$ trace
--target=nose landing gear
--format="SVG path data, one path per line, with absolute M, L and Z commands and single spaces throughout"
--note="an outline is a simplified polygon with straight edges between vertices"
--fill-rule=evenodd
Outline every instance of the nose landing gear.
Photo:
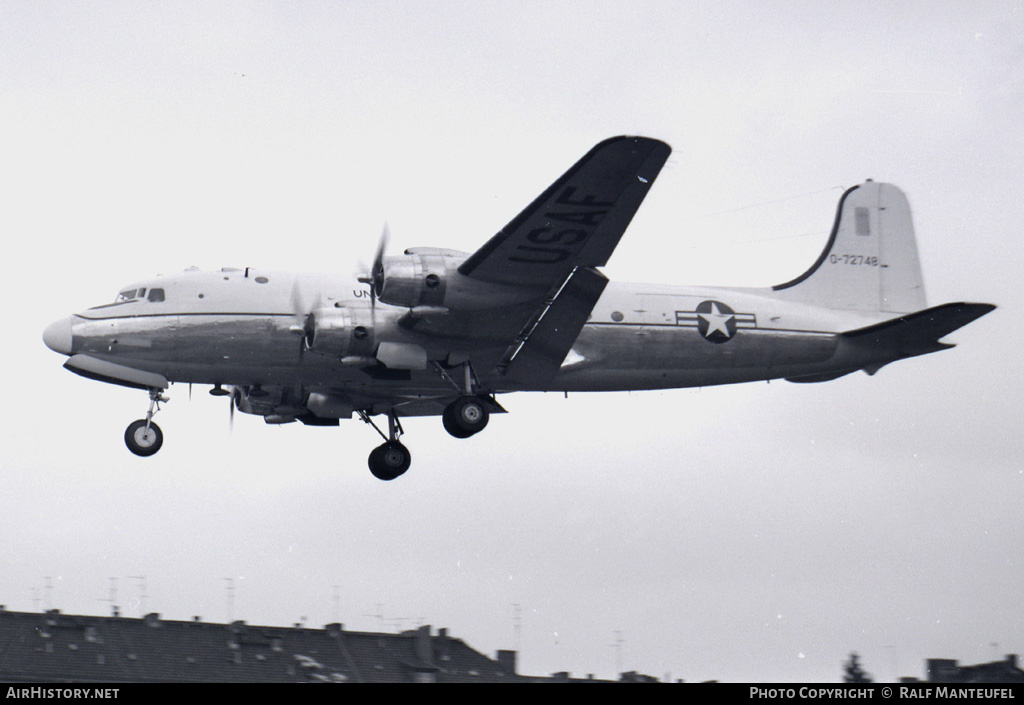
M 163 443 L 163 435 L 161 429 L 152 421 L 152 417 L 158 412 L 160 403 L 169 401 L 169 398 L 157 389 L 151 389 L 149 393 L 150 399 L 150 406 L 145 419 L 134 421 L 127 428 L 124 435 L 125 442 L 129 450 L 137 456 L 146 457 L 153 455 L 159 451 Z

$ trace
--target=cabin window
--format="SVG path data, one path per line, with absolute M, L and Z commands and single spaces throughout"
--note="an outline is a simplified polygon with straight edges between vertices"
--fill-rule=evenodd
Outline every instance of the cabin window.
M 165 300 L 165 296 L 163 288 L 154 288 L 150 289 L 148 299 L 151 302 L 161 302 Z

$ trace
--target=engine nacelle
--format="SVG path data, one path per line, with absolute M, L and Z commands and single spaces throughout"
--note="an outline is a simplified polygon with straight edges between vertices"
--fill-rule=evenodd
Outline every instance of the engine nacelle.
M 423 305 L 432 306 L 440 306 L 444 304 L 450 268 L 453 272 L 458 262 L 449 262 L 454 258 L 450 255 L 440 254 L 426 254 L 414 251 L 403 255 L 383 258 L 383 273 L 379 281 L 375 282 L 377 289 L 376 294 L 379 300 L 385 303 L 410 308 Z
M 480 281 L 462 275 L 457 269 L 469 256 L 465 253 L 437 248 L 410 248 L 402 255 L 383 258 L 381 270 L 373 284 L 377 298 L 384 303 L 409 308 L 425 306 L 467 310 L 476 310 L 505 306 L 536 299 L 545 293 L 523 287 Z
M 373 324 L 370 311 L 339 306 L 316 309 L 307 319 L 304 342 L 307 349 L 320 353 L 337 357 L 368 356 L 373 354 L 375 340 Z

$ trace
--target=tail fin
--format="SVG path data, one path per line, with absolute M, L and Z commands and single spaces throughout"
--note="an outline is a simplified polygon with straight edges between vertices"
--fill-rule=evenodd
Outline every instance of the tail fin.
M 792 281 L 772 287 L 781 298 L 838 309 L 861 311 L 905 313 L 921 310 L 927 306 L 909 204 L 903 192 L 894 185 L 869 181 L 845 192 L 840 200 L 834 225 L 828 242 L 822 254 L 810 269 Z

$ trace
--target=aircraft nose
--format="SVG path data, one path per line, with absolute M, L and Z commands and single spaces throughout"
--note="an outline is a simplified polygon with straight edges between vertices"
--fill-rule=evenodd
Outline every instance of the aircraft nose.
M 72 349 L 72 328 L 71 317 L 69 316 L 49 325 L 44 331 L 43 336 L 43 340 L 47 347 L 56 352 L 66 355 L 71 355 Z

